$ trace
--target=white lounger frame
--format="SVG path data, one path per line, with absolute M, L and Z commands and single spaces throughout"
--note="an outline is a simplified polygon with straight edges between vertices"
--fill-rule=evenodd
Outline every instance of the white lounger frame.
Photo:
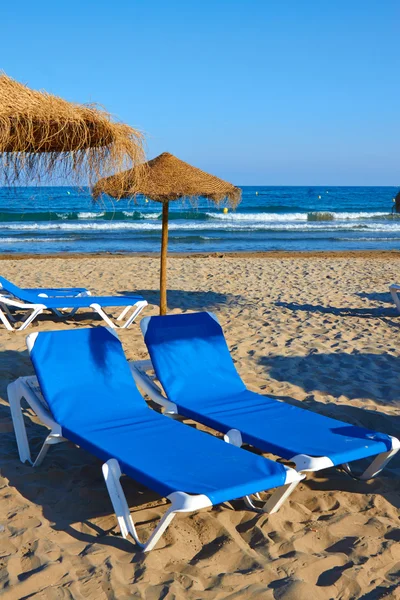
M 179 415 L 177 405 L 168 400 L 162 393 L 160 388 L 155 382 L 155 376 L 150 376 L 149 371 L 154 373 L 154 369 L 151 360 L 144 360 L 140 361 L 135 361 L 130 363 L 131 372 L 137 384 L 152 400 L 165 409 L 163 413 L 170 416 Z M 400 448 L 400 441 L 396 438 L 392 436 L 387 436 L 391 439 L 392 447 L 389 451 L 377 455 L 366 469 L 361 475 L 356 475 L 352 470 L 349 463 L 344 463 L 341 467 L 351 476 L 356 479 L 365 480 L 371 479 L 379 474 L 398 451 Z M 299 454 L 289 459 L 289 461 L 295 464 L 296 470 L 300 473 L 315 472 L 335 466 L 328 456 L 315 457 L 304 454 Z M 223 436 L 225 441 L 239 447 L 242 447 L 242 436 L 240 430 L 232 429 Z
M 41 393 L 37 378 L 33 376 L 19 378 L 8 386 L 8 396 L 20 460 L 24 463 L 28 462 L 35 468 L 43 462 L 50 446 L 67 440 L 62 434 L 61 427 L 54 419 Z M 192 495 L 182 492 L 175 492 L 166 497 L 171 503 L 146 543 L 142 543 L 139 538 L 120 481 L 122 473 L 118 461 L 112 458 L 103 464 L 102 469 L 105 482 L 115 512 L 122 536 L 126 539 L 130 535 L 145 553 L 153 549 L 177 513 L 192 512 L 212 506 L 211 500 L 204 494 Z M 50 430 L 36 459 L 32 461 L 30 448 L 25 426 L 21 403 L 23 397 L 38 417 Z M 304 477 L 293 469 L 285 467 L 286 473 L 285 484 L 272 493 L 270 497 L 263 507 L 262 512 L 272 513 L 277 511 Z M 30 352 L 38 334 L 34 333 L 28 336 L 27 342 Z M 249 500 L 248 506 L 257 510 L 261 510 Z
M 66 308 L 61 309 L 47 308 L 46 304 L 35 304 L 25 303 L 8 295 L 0 294 L 0 320 L 9 331 L 20 331 L 25 329 L 39 315 L 45 310 L 49 310 L 56 314 L 59 318 L 72 317 L 79 308 L 75 308 L 66 313 L 62 311 L 68 311 L 68 299 L 66 296 Z M 123 324 L 119 326 L 120 328 L 128 328 L 145 307 L 148 304 L 146 300 L 139 300 L 135 303 L 125 307 L 115 321 L 122 321 L 131 309 L 133 309 L 132 313 L 128 316 Z M 90 308 L 99 314 L 101 318 L 105 321 L 108 327 L 115 329 L 118 325 L 112 322 L 110 318 L 98 303 L 93 303 L 88 307 L 81 308 Z M 15 327 L 16 320 L 12 314 L 10 308 L 29 311 L 23 322 L 19 327 Z M 85 296 L 89 296 L 91 293 L 82 293 L 74 297 Z M 46 294 L 39 294 L 45 302 Z
M 392 284 L 389 286 L 389 290 L 391 294 L 393 301 L 397 308 L 400 313 L 400 300 L 399 296 L 400 292 L 400 285 L 396 284 Z

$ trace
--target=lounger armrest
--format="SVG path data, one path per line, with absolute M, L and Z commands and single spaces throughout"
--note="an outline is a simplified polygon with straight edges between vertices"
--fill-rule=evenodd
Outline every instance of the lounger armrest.
M 8 306 L 12 306 L 18 308 L 30 308 L 28 309 L 37 308 L 41 308 L 45 309 L 47 307 L 43 304 L 37 303 L 30 303 L 28 304 L 11 298 L 3 295 L 0 295 L 0 303 L 4 303 Z
M 145 372 L 148 370 L 152 370 L 153 366 L 150 360 L 144 361 L 134 361 L 129 363 L 132 375 L 137 385 L 142 388 L 147 395 L 155 402 L 166 409 L 167 414 L 178 414 L 177 405 L 166 399 L 161 390 L 151 377 Z
M 29 384 L 34 378 L 29 377 L 21 377 L 14 382 L 19 392 L 21 397 L 25 398 L 29 405 L 44 424 L 48 426 L 52 431 L 55 434 L 61 435 L 61 426 L 55 421 L 50 412 L 37 395 Z
M 306 475 L 291 468 L 284 465 L 285 473 L 286 473 L 286 477 L 284 485 L 288 485 L 297 482 L 301 481 L 305 479 Z
M 191 512 L 195 511 L 212 506 L 212 502 L 207 496 L 203 494 L 193 495 L 188 494 L 184 492 L 176 491 L 166 497 L 171 503 L 173 512 Z
M 45 308 L 47 307 L 43 304 L 39 303 L 25 303 L 15 299 L 5 296 L 0 295 L 0 302 L 3 302 L 9 306 L 13 306 L 19 308 L 37 308 L 42 307 L 40 308 Z
M 331 459 L 325 456 L 319 457 L 314 457 L 304 454 L 300 454 L 291 458 L 290 461 L 295 463 L 297 471 L 302 472 L 314 472 L 318 471 L 335 466 Z

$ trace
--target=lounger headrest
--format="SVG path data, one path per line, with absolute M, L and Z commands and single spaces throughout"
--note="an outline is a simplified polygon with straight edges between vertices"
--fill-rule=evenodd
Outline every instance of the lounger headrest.
M 50 332 L 42 332 L 37 335 L 30 354 L 44 397 L 56 420 L 62 426 L 69 427 L 78 421 L 88 427 L 97 426 L 102 423 L 128 419 L 139 409 L 148 409 L 137 389 L 131 374 L 121 343 L 114 333 L 102 327 Z
M 16 297 L 22 300 L 33 303 L 38 302 L 37 294 L 22 289 L 8 280 L 1 276 L 0 277 L 0 293 L 2 289 Z
M 179 404 L 179 399 L 183 393 L 194 400 L 201 398 L 203 402 L 210 394 L 214 397 L 231 396 L 244 391 L 245 387 L 236 370 L 230 355 L 221 327 L 215 317 L 206 312 L 191 313 L 153 317 L 143 320 L 144 337 L 157 375 L 171 401 Z
M 19 292 L 20 288 L 12 283 L 4 277 L 0 276 L 0 290 L 3 289 L 8 292 L 16 295 L 16 292 Z

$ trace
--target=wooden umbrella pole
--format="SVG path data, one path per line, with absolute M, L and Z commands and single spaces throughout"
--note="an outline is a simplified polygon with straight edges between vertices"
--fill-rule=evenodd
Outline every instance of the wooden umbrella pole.
M 162 231 L 161 254 L 160 286 L 160 315 L 166 315 L 167 311 L 167 262 L 168 240 L 168 224 L 169 202 L 163 202 L 162 217 Z

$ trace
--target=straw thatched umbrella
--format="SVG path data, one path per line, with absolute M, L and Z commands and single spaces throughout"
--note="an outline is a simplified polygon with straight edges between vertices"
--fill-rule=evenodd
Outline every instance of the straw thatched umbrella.
M 239 203 L 241 196 L 241 190 L 233 185 L 188 164 L 168 153 L 164 153 L 146 163 L 145 177 L 142 177 L 142 171 L 138 171 L 138 167 L 100 180 L 95 186 L 92 193 L 96 199 L 103 192 L 115 198 L 131 197 L 141 194 L 155 201 L 163 202 L 162 215 L 161 268 L 160 277 L 160 314 L 165 315 L 167 311 L 166 282 L 166 271 L 168 236 L 168 221 L 169 201 L 187 198 L 192 199 L 204 197 L 218 203 L 225 199 L 229 200 L 231 205 L 235 206 Z
M 74 174 L 78 180 L 85 174 L 90 181 L 95 181 L 101 176 L 139 164 L 144 160 L 141 133 L 124 124 L 113 122 L 109 114 L 93 105 L 80 105 L 71 103 L 43 91 L 35 91 L 5 75 L 0 73 L 0 176 L 6 183 L 15 183 L 23 178 L 30 179 L 53 174 L 64 175 Z

